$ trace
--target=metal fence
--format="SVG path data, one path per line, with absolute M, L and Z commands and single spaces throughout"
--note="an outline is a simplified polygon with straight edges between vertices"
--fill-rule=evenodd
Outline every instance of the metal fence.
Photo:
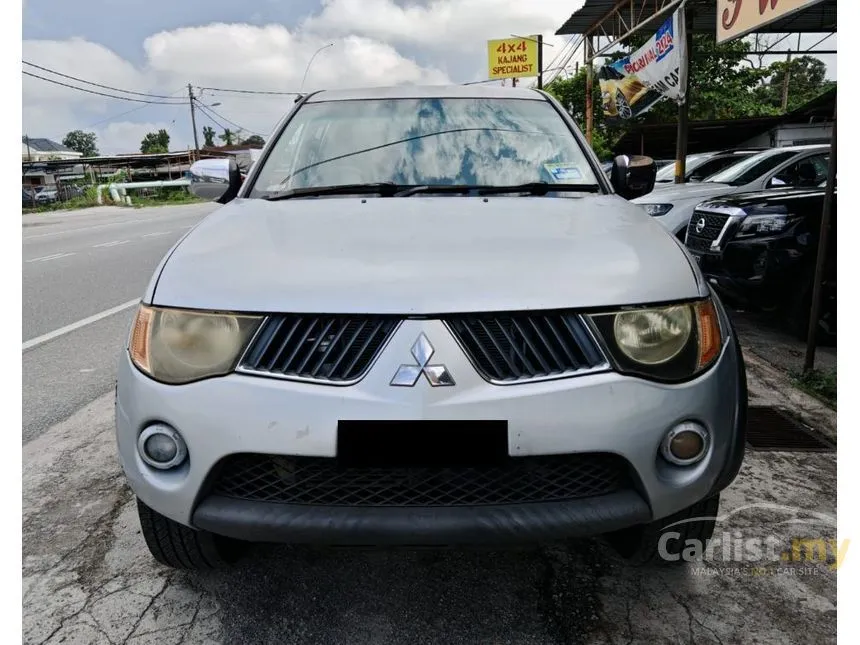
M 22 209 L 33 209 L 84 197 L 86 188 L 69 184 L 56 184 L 34 185 L 22 184 Z

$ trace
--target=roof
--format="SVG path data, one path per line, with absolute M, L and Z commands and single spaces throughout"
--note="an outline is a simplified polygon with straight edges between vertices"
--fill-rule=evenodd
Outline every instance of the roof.
M 65 146 L 46 138 L 29 138 L 25 136 L 22 136 L 22 144 L 30 145 L 29 146 L 31 150 L 41 152 L 56 152 L 80 154 L 80 153 Z
M 411 85 L 335 90 L 324 90 L 310 95 L 307 102 L 312 103 L 331 101 L 385 99 L 449 98 L 507 98 L 541 100 L 546 100 L 543 95 L 534 89 L 519 87 L 503 87 L 499 85 L 475 85 Z
M 761 27 L 756 33 L 816 33 L 835 32 L 837 23 L 836 0 L 824 0 L 817 4 Z M 616 0 L 585 0 L 583 6 L 572 14 L 558 30 L 556 35 L 586 34 L 594 30 L 599 23 L 619 5 L 629 8 L 629 2 Z M 694 6 L 693 23 L 693 31 L 697 33 L 715 33 L 717 21 L 717 3 L 713 0 L 689 0 L 688 5 Z M 642 20 L 654 15 L 656 7 L 668 3 L 642 2 L 635 5 L 641 8 Z
M 688 150 L 689 154 L 722 150 L 747 141 L 780 125 L 791 123 L 808 123 L 811 119 L 832 120 L 836 98 L 836 88 L 833 88 L 786 115 L 725 120 L 690 121 L 688 128 Z M 644 147 L 645 153 L 653 157 L 674 156 L 676 148 L 677 130 L 677 121 L 663 123 L 646 123 L 634 125 L 614 144 L 613 149 L 614 154 L 640 154 Z
M 182 163 L 190 160 L 193 154 L 191 151 L 178 152 L 147 154 L 136 153 L 112 156 L 90 157 L 81 159 L 69 160 L 35 161 L 22 161 L 22 165 L 26 168 L 55 169 L 75 165 L 80 165 L 139 168 L 156 166 L 161 163 L 169 161 Z

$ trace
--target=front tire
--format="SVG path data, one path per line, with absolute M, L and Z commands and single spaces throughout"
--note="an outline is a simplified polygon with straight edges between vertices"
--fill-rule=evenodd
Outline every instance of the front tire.
M 606 536 L 611 546 L 632 565 L 639 566 L 650 564 L 668 565 L 685 563 L 682 555 L 688 540 L 697 540 L 703 550 L 713 535 L 720 498 L 717 494 L 668 517 L 642 526 L 632 527 Z M 663 545 L 662 554 L 660 546 L 661 539 L 667 532 L 676 534 Z M 683 520 L 692 520 L 673 526 L 669 526 Z
M 235 562 L 240 556 L 243 549 L 240 542 L 204 531 L 191 529 L 158 513 L 137 498 L 138 514 L 143 535 L 151 554 L 158 562 L 171 568 L 189 570 L 210 570 L 224 567 Z

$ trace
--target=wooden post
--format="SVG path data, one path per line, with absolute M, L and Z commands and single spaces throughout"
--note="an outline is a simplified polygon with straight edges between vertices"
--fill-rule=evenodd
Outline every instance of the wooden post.
M 587 62 L 586 75 L 586 139 L 589 145 L 592 145 L 593 129 L 593 60 L 592 62 L 593 48 L 592 38 L 590 35 L 586 37 L 586 45 L 585 50 Z
M 830 230 L 831 210 L 831 204 L 835 187 L 836 176 L 837 126 L 836 109 L 834 106 L 834 113 L 828 174 L 820 229 L 816 263 L 813 285 L 812 299 L 807 339 L 807 344 L 803 371 L 807 372 L 813 369 L 815 360 L 816 342 L 818 323 L 820 312 L 821 289 L 826 258 Z

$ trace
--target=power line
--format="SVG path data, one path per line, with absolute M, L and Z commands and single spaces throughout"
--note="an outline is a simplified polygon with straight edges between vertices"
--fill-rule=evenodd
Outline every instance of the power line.
M 262 91 L 256 90 L 249 90 L 237 89 L 221 88 L 201 87 L 197 89 L 201 91 L 205 90 L 221 92 L 228 92 L 248 94 L 282 95 L 298 96 L 301 93 L 295 92 Z
M 88 93 L 126 101 L 150 104 L 173 105 L 180 105 L 181 103 L 175 102 L 159 101 L 155 101 L 115 95 L 88 89 L 65 83 L 55 80 L 47 78 L 22 70 L 22 74 L 62 86 Z
M 244 127 L 228 119 L 210 107 L 203 104 L 198 100 L 196 100 L 197 107 L 203 111 L 208 111 L 235 127 L 242 131 L 249 132 L 252 134 L 256 134 L 259 136 L 263 136 L 263 135 L 254 131 Z
M 173 98 L 169 96 L 145 93 L 122 89 L 97 83 L 55 71 L 51 69 L 37 65 L 27 61 L 22 61 L 24 64 L 58 76 L 101 88 L 123 93 L 152 98 L 168 99 Z

